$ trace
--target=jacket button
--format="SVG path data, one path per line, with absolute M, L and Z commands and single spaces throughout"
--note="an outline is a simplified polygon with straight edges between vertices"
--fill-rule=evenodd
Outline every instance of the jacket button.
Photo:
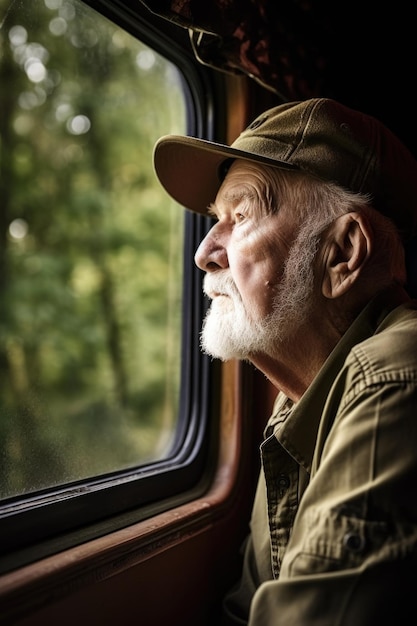
M 349 532 L 345 534 L 343 539 L 343 543 L 346 549 L 352 552 L 360 552 L 364 549 L 365 545 L 365 538 L 358 534 L 353 532 Z
M 278 484 L 280 488 L 281 491 L 288 489 L 289 485 L 290 485 L 290 481 L 288 476 L 284 474 L 280 474 L 278 478 Z

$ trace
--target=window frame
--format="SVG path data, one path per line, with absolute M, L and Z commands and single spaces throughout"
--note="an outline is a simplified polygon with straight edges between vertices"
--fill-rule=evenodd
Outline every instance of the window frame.
M 216 401 L 212 396 L 212 380 L 219 368 L 200 352 L 198 339 L 206 304 L 201 288 L 201 273 L 193 263 L 194 250 L 209 226 L 209 220 L 184 211 L 185 228 L 184 257 L 181 389 L 176 453 L 167 459 L 132 469 L 8 499 L 0 504 L 0 532 L 3 539 L 0 549 L 0 575 L 39 559 L 153 516 L 195 498 L 206 490 L 216 463 L 216 455 L 210 447 L 215 437 L 217 425 L 212 416 L 215 411 Z M 161 19 L 154 16 L 144 7 L 136 6 L 134 10 L 121 0 L 80 0 L 85 4 L 103 15 L 175 64 L 183 74 L 189 93 L 188 116 L 189 133 L 210 139 L 221 130 L 223 120 L 214 120 L 214 99 L 222 87 L 222 82 L 213 70 L 196 64 L 185 31 L 163 21 L 163 31 L 172 32 L 172 38 L 164 37 L 157 25 Z

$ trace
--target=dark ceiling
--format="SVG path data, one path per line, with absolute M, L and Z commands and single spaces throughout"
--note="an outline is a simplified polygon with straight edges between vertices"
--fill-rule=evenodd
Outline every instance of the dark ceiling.
M 414 65 L 416 30 L 410 6 L 403 1 L 385 4 L 354 0 L 348 3 L 311 0 L 203 0 L 136 0 L 155 14 L 174 24 L 180 29 L 189 29 L 196 56 L 203 62 L 222 69 L 244 72 L 285 99 L 292 100 L 318 96 L 334 97 L 349 105 L 379 117 L 415 151 L 417 147 L 417 133 L 415 128 L 414 79 L 416 72 Z

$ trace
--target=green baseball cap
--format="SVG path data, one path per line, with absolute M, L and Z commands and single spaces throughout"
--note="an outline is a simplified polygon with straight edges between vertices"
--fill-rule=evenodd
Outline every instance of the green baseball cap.
M 351 191 L 368 194 L 375 208 L 394 221 L 405 241 L 417 233 L 417 162 L 411 153 L 390 130 L 375 118 L 349 108 L 331 99 L 315 98 L 303 101 L 286 103 L 268 110 L 257 117 L 230 146 L 192 137 L 171 135 L 160 138 L 154 148 L 154 167 L 162 186 L 178 203 L 195 212 L 205 214 L 210 203 L 214 201 L 222 180 L 222 166 L 227 159 L 242 159 L 283 169 L 302 171 L 326 181 L 332 181 Z

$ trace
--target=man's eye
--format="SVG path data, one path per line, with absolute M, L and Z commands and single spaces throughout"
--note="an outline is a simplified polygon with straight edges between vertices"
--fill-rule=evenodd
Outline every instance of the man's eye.
M 235 221 L 238 223 L 244 220 L 246 217 L 243 213 L 237 212 L 235 214 Z

